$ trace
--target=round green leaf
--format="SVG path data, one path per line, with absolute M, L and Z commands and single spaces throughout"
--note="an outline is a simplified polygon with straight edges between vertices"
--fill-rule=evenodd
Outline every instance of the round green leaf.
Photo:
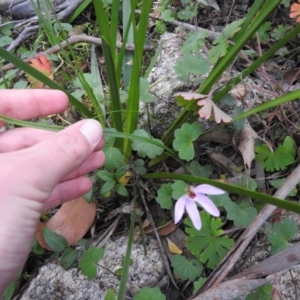
M 116 181 L 109 181 L 105 182 L 101 188 L 100 194 L 103 195 L 107 194 L 109 192 L 115 187 L 116 183 Z
M 44 229 L 43 227 L 43 235 L 46 242 L 50 248 L 54 251 L 59 253 L 64 251 L 67 246 L 68 248 L 68 242 L 66 238 L 62 236 L 57 234 L 57 233 L 50 229 L 45 227 Z
M 67 248 L 63 253 L 61 258 L 60 261 L 60 265 L 66 270 L 70 268 L 70 267 L 77 258 L 78 254 L 78 251 L 74 249 L 70 248 Z
M 140 292 L 136 294 L 133 298 L 133 300 L 165 300 L 166 298 L 157 287 L 153 288 L 147 287 L 143 287 L 140 291 Z
M 174 134 L 175 138 L 173 142 L 173 146 L 175 150 L 179 152 L 179 157 L 182 159 L 188 160 L 192 160 L 193 159 L 195 155 L 193 141 L 194 141 L 199 137 L 202 132 L 202 128 L 198 124 L 194 123 L 192 124 L 184 123 L 180 129 L 176 129 Z
M 104 250 L 102 248 L 92 247 L 88 250 L 84 251 L 84 252 L 80 261 L 79 264 L 82 273 L 90 279 L 94 279 L 96 277 L 97 273 L 97 262 L 102 258 L 104 254 Z
M 172 195 L 173 191 L 171 182 L 166 184 L 163 184 L 157 192 L 158 196 L 156 199 L 156 201 L 160 204 L 161 208 L 165 209 L 169 209 L 171 208 L 173 204 L 172 199 Z
M 196 259 L 187 260 L 184 256 L 179 255 L 175 255 L 173 259 L 172 260 L 172 266 L 174 269 L 175 274 L 179 276 L 182 280 L 189 280 L 193 281 L 202 274 L 203 267 L 201 263 L 201 262 Z
M 120 195 L 125 197 L 128 196 L 128 192 L 124 184 L 120 183 L 118 183 L 115 188 L 116 193 Z
M 185 194 L 185 189 L 187 185 L 184 181 L 180 180 L 176 180 L 172 185 L 172 190 L 173 190 L 172 194 L 172 198 L 176 199 L 176 200 L 178 199 Z

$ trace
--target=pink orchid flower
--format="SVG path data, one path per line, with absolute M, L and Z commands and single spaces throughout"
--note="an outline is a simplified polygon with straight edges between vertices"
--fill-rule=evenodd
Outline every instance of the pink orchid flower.
M 186 210 L 194 226 L 197 230 L 201 229 L 202 225 L 199 212 L 197 208 L 196 202 L 202 207 L 210 214 L 215 217 L 219 217 L 220 213 L 216 205 L 204 194 L 211 195 L 215 195 L 224 194 L 225 191 L 210 185 L 206 184 L 202 184 L 195 187 L 187 185 L 186 189 L 186 193 L 178 199 L 175 205 L 174 219 L 174 223 L 177 224 L 180 220 Z

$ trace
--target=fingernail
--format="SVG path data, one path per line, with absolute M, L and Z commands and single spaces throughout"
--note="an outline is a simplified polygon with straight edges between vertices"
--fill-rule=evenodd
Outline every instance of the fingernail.
M 85 137 L 89 143 L 89 144 L 93 146 L 95 144 L 99 142 L 102 136 L 103 132 L 102 128 L 99 122 L 91 119 L 92 120 L 85 120 L 83 124 L 79 129 L 81 132 Z

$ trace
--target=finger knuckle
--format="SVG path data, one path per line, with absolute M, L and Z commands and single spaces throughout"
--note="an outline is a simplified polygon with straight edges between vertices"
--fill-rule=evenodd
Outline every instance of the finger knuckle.
M 66 158 L 72 161 L 78 161 L 82 160 L 85 155 L 84 150 L 83 152 L 83 147 L 79 147 L 79 143 L 75 136 L 71 135 L 62 135 L 53 140 L 54 142 L 56 147 L 62 154 L 66 156 Z

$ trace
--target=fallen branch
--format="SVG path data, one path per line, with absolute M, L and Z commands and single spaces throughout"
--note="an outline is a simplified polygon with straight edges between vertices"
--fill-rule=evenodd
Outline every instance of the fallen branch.
M 77 43 L 84 42 L 85 42 L 101 46 L 102 42 L 101 38 L 93 37 L 85 35 L 73 35 L 66 40 L 54 46 L 43 52 L 40 52 L 28 58 L 24 59 L 23 60 L 23 61 L 28 62 L 33 58 L 37 57 L 42 54 L 52 54 L 56 53 L 70 45 Z M 16 67 L 14 65 L 10 63 L 0 68 L 0 73 L 7 71 L 14 68 Z M 130 51 L 134 51 L 134 47 L 135 48 L 133 44 L 126 44 L 126 49 Z M 154 47 L 150 46 L 145 46 L 144 49 L 146 51 L 152 51 Z M 117 42 L 116 44 L 117 48 L 121 48 L 122 44 L 121 42 Z
M 207 39 L 212 42 L 212 40 L 213 42 L 220 33 L 209 30 L 186 23 L 174 20 L 175 21 L 166 22 L 175 26 L 181 26 L 190 31 L 197 31 L 206 33 L 208 35 Z M 153 18 L 151 19 L 162 20 L 163 22 L 163 19 L 159 17 L 158 17 L 154 14 L 150 14 L 149 17 Z M 139 14 L 142 12 L 139 10 L 135 10 L 136 13 Z
M 270 205 L 265 205 L 264 207 L 253 221 L 236 242 L 235 246 L 231 249 L 227 255 L 216 269 L 212 273 L 205 283 L 193 299 L 198 300 L 203 298 L 199 298 L 200 294 L 209 289 L 216 286 L 222 282 L 226 277 L 232 269 L 235 264 L 241 256 L 260 228 L 264 223 L 272 214 L 276 210 L 276 206 Z M 286 181 L 277 191 L 274 195 L 274 197 L 285 199 L 295 186 L 299 183 L 300 179 L 300 164 L 289 176 Z
M 300 263 L 300 244 L 299 242 L 278 253 L 251 267 L 247 270 L 240 273 L 235 276 L 230 280 L 219 284 L 211 288 L 193 299 L 196 300 L 207 300 L 214 299 L 223 300 L 234 299 L 238 297 L 244 296 L 254 289 L 264 284 L 273 282 L 280 273 L 285 272 L 295 265 Z

